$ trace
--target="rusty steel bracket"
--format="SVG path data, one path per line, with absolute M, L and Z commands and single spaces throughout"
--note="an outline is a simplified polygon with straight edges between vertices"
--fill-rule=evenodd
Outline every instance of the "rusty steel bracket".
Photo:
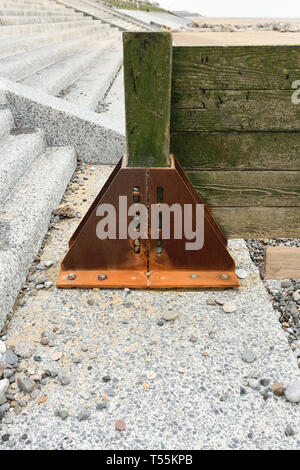
M 139 188 L 139 202 L 148 208 L 149 222 L 151 219 L 151 206 L 162 202 L 171 206 L 176 203 L 183 209 L 185 204 L 191 204 L 194 210 L 197 204 L 205 203 L 194 188 L 175 158 L 171 155 L 171 167 L 141 168 L 127 167 L 125 157 L 120 161 L 86 214 L 69 242 L 69 250 L 62 263 L 57 286 L 61 288 L 71 288 L 75 287 L 88 288 L 206 288 L 216 287 L 221 288 L 240 286 L 235 271 L 235 264 L 227 249 L 227 239 L 205 205 L 204 212 L 204 244 L 201 250 L 185 250 L 185 243 L 189 241 L 184 236 L 180 239 L 174 239 L 174 227 L 171 227 L 170 239 L 151 239 L 151 221 L 149 223 L 149 239 L 140 239 L 137 251 L 134 239 L 122 238 L 100 240 L 97 236 L 96 229 L 100 217 L 96 215 L 98 204 L 111 204 L 116 208 L 117 233 L 119 233 L 119 196 L 127 196 L 129 204 L 135 202 L 135 188 Z M 127 216 L 128 224 L 132 221 L 132 217 Z M 158 188 L 160 192 L 160 199 L 158 200 Z

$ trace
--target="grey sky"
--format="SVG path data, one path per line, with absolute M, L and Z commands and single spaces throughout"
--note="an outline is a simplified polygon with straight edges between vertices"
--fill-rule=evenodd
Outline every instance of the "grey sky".
M 156 0 L 163 7 L 172 10 L 185 10 L 196 11 L 206 16 L 227 17 L 300 17 L 300 0 L 284 0 L 280 1 L 276 0 L 253 0 L 249 1 L 237 0 Z

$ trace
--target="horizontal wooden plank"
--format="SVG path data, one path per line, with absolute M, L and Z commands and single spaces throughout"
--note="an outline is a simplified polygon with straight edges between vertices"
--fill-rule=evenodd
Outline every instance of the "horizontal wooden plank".
M 242 132 L 204 133 L 175 133 L 171 134 L 171 151 L 179 161 L 184 168 L 205 169 L 223 168 L 234 169 L 263 169 L 300 170 L 300 133 L 278 132 L 280 133 L 268 132 Z
M 300 131 L 300 105 L 293 104 L 291 91 L 273 90 L 236 91 L 230 90 L 226 91 L 220 90 L 214 90 L 203 92 L 199 89 L 197 93 L 187 91 L 184 95 L 173 95 L 171 122 L 171 132 L 216 131 L 241 131 L 245 130 L 250 131 Z
M 265 247 L 265 274 L 264 279 L 274 279 L 278 280 L 287 279 L 300 279 L 300 247 L 278 246 L 276 247 Z
M 211 211 L 216 220 L 219 224 L 228 238 L 295 238 L 299 237 L 300 229 L 300 207 L 292 208 L 246 207 L 235 208 L 237 207 L 228 208 L 223 207 L 221 208 L 212 208 Z
M 290 89 L 294 80 L 298 80 L 300 76 L 300 46 L 252 46 L 221 47 L 216 46 L 212 47 L 173 47 L 173 88 L 176 93 L 180 93 L 184 90 L 194 91 L 199 89 L 286 89 Z
M 288 207 L 295 206 L 300 207 L 300 171 L 188 171 L 187 174 L 194 186 L 199 192 L 209 207 L 220 207 L 225 206 L 236 207 L 255 206 Z

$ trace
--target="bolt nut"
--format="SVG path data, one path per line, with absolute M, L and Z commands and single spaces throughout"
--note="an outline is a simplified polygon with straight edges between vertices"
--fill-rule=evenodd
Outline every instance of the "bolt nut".
M 196 273 L 195 275 L 194 273 L 190 275 L 191 280 L 192 279 L 196 279 L 198 277 Z
M 98 276 L 98 280 L 102 281 L 103 280 L 107 279 L 107 275 L 105 274 L 99 274 Z
M 76 275 L 73 273 L 69 273 L 68 275 L 68 279 L 71 280 L 72 280 L 76 279 Z
M 221 279 L 227 280 L 228 278 L 229 280 L 229 276 L 226 274 L 221 274 Z

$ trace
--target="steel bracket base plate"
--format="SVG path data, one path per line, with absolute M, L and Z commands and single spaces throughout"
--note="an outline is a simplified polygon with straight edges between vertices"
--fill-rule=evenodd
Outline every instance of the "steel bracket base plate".
M 225 272 L 207 271 L 185 271 L 171 270 L 149 273 L 134 271 L 128 271 L 124 270 L 116 272 L 110 271 L 100 271 L 107 277 L 102 280 L 98 280 L 99 271 L 85 271 L 74 271 L 70 272 L 62 271 L 58 281 L 58 287 L 63 288 L 122 288 L 127 287 L 132 289 L 137 288 L 165 289 L 184 288 L 203 288 L 207 289 L 214 288 L 220 288 L 239 287 L 239 282 L 234 272 L 229 271 Z M 76 277 L 71 280 L 68 277 L 72 272 Z

